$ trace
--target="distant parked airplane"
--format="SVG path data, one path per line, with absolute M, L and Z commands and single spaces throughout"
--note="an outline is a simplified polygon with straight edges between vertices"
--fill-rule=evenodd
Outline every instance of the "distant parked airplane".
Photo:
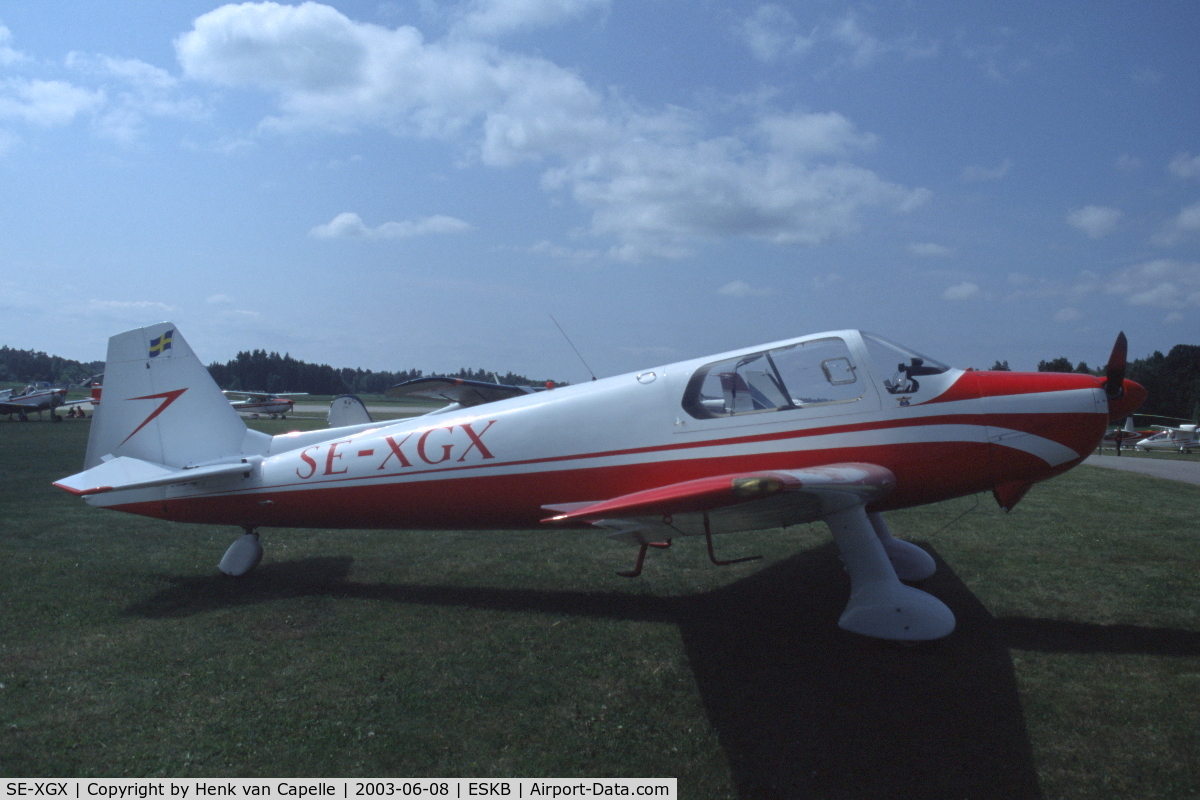
M 263 415 L 268 415 L 272 418 L 281 417 L 286 419 L 286 414 L 291 413 L 295 403 L 288 398 L 296 396 L 303 396 L 308 393 L 291 393 L 275 394 L 264 392 L 256 392 L 227 390 L 223 394 L 243 397 L 247 399 L 231 401 L 231 405 L 236 411 L 256 417 Z
M 29 412 L 37 412 L 40 417 L 42 411 L 50 411 L 52 422 L 60 422 L 62 418 L 54 409 L 92 402 L 88 400 L 66 401 L 67 388 L 54 386 L 47 382 L 37 382 L 27 386 L 21 391 L 16 393 L 12 390 L 0 390 L 0 414 L 18 414 L 20 421 L 27 421 Z
M 1134 446 L 1136 450 L 1145 451 L 1176 451 L 1184 453 L 1190 453 L 1194 451 L 1200 451 L 1200 439 L 1197 434 L 1197 425 L 1191 424 L 1174 427 L 1156 425 L 1152 427 L 1160 432 L 1137 441 Z

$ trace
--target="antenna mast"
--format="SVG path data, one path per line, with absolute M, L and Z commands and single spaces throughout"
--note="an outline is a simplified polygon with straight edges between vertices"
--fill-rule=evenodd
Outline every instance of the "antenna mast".
M 573 343 L 559 324 L 552 314 L 549 315 L 555 325 L 579 358 L 591 376 L 591 380 L 593 381 L 597 380 L 596 376 Z

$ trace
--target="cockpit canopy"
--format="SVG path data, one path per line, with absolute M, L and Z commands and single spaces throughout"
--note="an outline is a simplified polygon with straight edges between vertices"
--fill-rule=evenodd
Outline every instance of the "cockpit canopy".
M 704 365 L 693 374 L 684 395 L 683 407 L 691 416 L 702 419 L 856 402 L 866 392 L 871 372 L 861 370 L 860 360 L 842 335 L 827 335 L 762 351 L 744 354 Z M 949 367 L 873 334 L 862 333 L 862 339 L 879 376 L 889 376 L 881 381 L 883 386 L 891 394 L 916 392 L 920 385 L 916 377 L 946 372 Z

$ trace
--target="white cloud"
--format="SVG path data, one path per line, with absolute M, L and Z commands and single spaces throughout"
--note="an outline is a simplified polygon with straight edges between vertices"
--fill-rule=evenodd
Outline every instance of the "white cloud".
M 962 180 L 970 182 L 992 181 L 1001 179 L 1007 176 L 1013 165 L 1012 159 L 1006 159 L 995 168 L 978 165 L 970 165 L 964 168 L 961 175 Z
M 1060 310 L 1054 314 L 1053 320 L 1060 323 L 1070 323 L 1079 321 L 1083 318 L 1083 314 L 1075 308 L 1067 307 Z
M 597 12 L 606 12 L 610 5 L 610 0 L 472 0 L 455 25 L 456 31 L 470 35 L 488 37 L 502 35 L 524 29 L 551 26 Z
M 823 156 L 847 156 L 852 150 L 868 150 L 876 146 L 877 136 L 859 133 L 852 122 L 840 113 L 834 112 L 775 114 L 764 117 L 758 121 L 758 129 L 764 135 L 772 150 L 806 159 Z
M 471 229 L 470 224 L 450 216 L 438 215 L 397 222 L 386 222 L 374 228 L 367 227 L 358 214 L 344 211 L 328 223 L 316 226 L 310 230 L 309 236 L 322 239 L 349 238 L 381 240 L 402 239 L 431 234 L 459 233 Z
M 262 121 L 261 129 L 319 128 L 339 133 L 373 126 L 396 134 L 443 138 L 462 143 L 485 165 L 502 168 L 521 163 L 546 163 L 541 186 L 549 192 L 564 191 L 592 213 L 591 234 L 617 240 L 609 253 L 614 258 L 680 257 L 706 237 L 745 236 L 783 244 L 814 244 L 855 231 L 863 214 L 872 207 L 904 213 L 926 201 L 930 193 L 893 184 L 847 160 L 876 141 L 837 113 L 802 114 L 755 110 L 750 124 L 733 133 L 713 134 L 708 120 L 680 108 L 649 112 L 594 91 L 575 73 L 543 59 L 516 55 L 459 37 L 429 43 L 411 26 L 392 29 L 352 21 L 328 6 L 308 2 L 294 7 L 267 3 L 224 6 L 196 19 L 193 30 L 176 39 L 177 52 L 186 76 L 215 83 L 261 89 L 278 96 L 279 115 Z M 600 4 L 482 4 L 471 9 L 512 12 L 585 12 Z
M 814 276 L 810 278 L 809 283 L 814 290 L 823 290 L 834 286 L 843 282 L 844 278 L 841 274 L 835 273 L 826 273 L 828 274 Z
M 146 117 L 176 118 L 194 120 L 204 117 L 208 111 L 197 98 L 184 95 L 180 88 L 179 81 L 164 70 L 137 59 L 123 59 L 72 52 L 67 56 L 66 66 L 103 83 L 106 89 L 103 105 L 95 109 L 97 130 L 108 137 L 122 141 L 133 140 L 142 134 Z
M 173 306 L 156 301 L 105 301 L 92 299 L 89 303 L 90 307 L 98 309 L 122 309 L 126 310 L 131 309 L 137 310 L 148 309 L 155 309 L 168 312 L 176 309 Z
M 19 62 L 25 60 L 25 56 L 21 53 L 10 46 L 12 40 L 12 36 L 10 30 L 2 24 L 0 24 L 0 65 L 7 65 Z
M 1171 175 L 1178 178 L 1200 178 L 1200 156 L 1193 156 L 1189 153 L 1181 153 L 1174 158 L 1170 163 L 1168 169 Z
M 991 42 L 969 41 L 967 32 L 961 31 L 956 38 L 959 52 L 967 61 L 976 65 L 989 78 L 1005 85 L 1015 78 L 1030 71 L 1034 66 L 1034 61 L 1026 54 L 1030 51 L 1016 40 L 1020 32 L 1016 27 L 1005 26 L 993 29 Z
M 848 49 L 850 53 L 849 60 L 851 65 L 856 68 L 865 68 L 871 66 L 882 56 L 895 53 L 909 59 L 929 58 L 935 56 L 939 50 L 938 44 L 930 42 L 919 42 L 913 36 L 885 41 L 865 31 L 860 24 L 856 13 L 851 11 L 832 25 L 829 35 L 830 39 Z
M 886 48 L 880 40 L 862 30 L 854 13 L 850 12 L 833 26 L 831 34 L 833 39 L 848 48 L 851 52 L 851 63 L 856 67 L 863 67 L 870 66 Z
M 177 311 L 175 306 L 155 301 L 108 301 L 93 299 L 87 303 L 84 313 L 91 317 L 115 322 L 145 324 L 170 318 Z
M 735 280 L 720 287 L 716 292 L 722 295 L 741 298 L 748 297 L 766 296 L 771 294 L 770 289 L 757 288 L 742 280 Z
M 1196 203 L 1181 210 L 1179 214 L 1168 222 L 1153 238 L 1154 243 L 1163 246 L 1172 246 L 1183 240 L 1190 239 L 1200 235 L 1200 203 Z
M 936 243 L 910 243 L 907 248 L 909 252 L 915 255 L 925 257 L 943 257 L 952 255 L 954 251 L 950 248 Z
M 1112 208 L 1089 205 L 1069 212 L 1066 219 L 1068 224 L 1085 233 L 1092 238 L 1099 238 L 1114 231 L 1121 217 L 1121 211 Z
M 1143 164 L 1139 158 L 1127 154 L 1123 154 L 1117 158 L 1115 165 L 1121 172 L 1132 173 L 1138 171 Z
M 976 297 L 981 294 L 981 288 L 976 284 L 969 281 L 964 281 L 948 288 L 942 294 L 943 299 L 951 301 L 957 301 L 964 300 Z
M 9 118 L 46 127 L 68 124 L 77 116 L 94 110 L 104 103 L 105 97 L 103 91 L 90 91 L 62 81 L 15 78 L 0 81 L 0 119 Z
M 222 6 L 195 19 L 192 30 L 174 40 L 178 58 L 187 76 L 237 86 L 254 86 L 282 91 L 322 93 L 359 84 L 365 76 L 370 44 L 390 38 L 400 49 L 420 47 L 420 33 L 408 26 L 393 32 L 373 25 L 356 25 L 332 7 L 310 2 L 291 7 L 269 2 Z
M 799 32 L 799 27 L 793 15 L 783 6 L 776 4 L 765 4 L 759 6 L 754 13 L 739 25 L 737 33 L 750 50 L 754 57 L 765 62 L 773 61 L 783 56 L 801 54 L 808 51 L 813 45 L 815 38 L 813 34 L 804 35 Z
M 594 261 L 602 255 L 600 251 L 592 249 L 580 249 L 567 247 L 543 240 L 529 247 L 528 252 L 535 255 L 544 256 L 560 260 L 579 262 Z
M 741 22 L 736 32 L 757 59 L 768 62 L 787 56 L 806 54 L 818 44 L 829 44 L 848 54 L 840 59 L 840 63 L 859 69 L 870 67 L 887 54 L 898 54 L 909 59 L 933 57 L 939 49 L 936 43 L 918 42 L 915 37 L 884 40 L 866 31 L 861 24 L 857 14 L 851 11 L 829 24 L 814 27 L 807 33 L 802 32 L 796 19 L 785 6 L 776 3 L 760 4 L 753 14 Z
M 0 119 L 18 120 L 29 124 L 47 127 L 68 125 L 83 115 L 89 116 L 96 131 L 111 138 L 128 141 L 140 133 L 146 117 L 175 117 L 195 120 L 205 115 L 206 109 L 198 99 L 184 95 L 178 80 L 162 69 L 136 59 L 125 59 L 71 52 L 66 56 L 63 66 L 83 78 L 79 83 L 64 80 L 15 77 L 0 80 Z M 0 24 L 0 66 L 30 60 L 10 47 L 11 33 Z
M 1103 286 L 1105 293 L 1123 298 L 1129 305 L 1171 309 L 1200 308 L 1200 262 L 1183 262 L 1170 259 L 1160 259 L 1133 266 L 1115 273 Z

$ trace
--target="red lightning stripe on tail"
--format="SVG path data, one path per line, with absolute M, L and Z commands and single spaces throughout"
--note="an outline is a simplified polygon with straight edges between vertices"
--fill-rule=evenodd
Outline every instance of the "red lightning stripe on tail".
M 163 401 L 155 410 L 122 441 L 121 445 L 123 445 L 149 423 L 164 411 L 184 393 L 188 390 L 186 387 L 177 390 L 146 396 L 131 398 L 127 400 L 152 400 L 161 399 Z

